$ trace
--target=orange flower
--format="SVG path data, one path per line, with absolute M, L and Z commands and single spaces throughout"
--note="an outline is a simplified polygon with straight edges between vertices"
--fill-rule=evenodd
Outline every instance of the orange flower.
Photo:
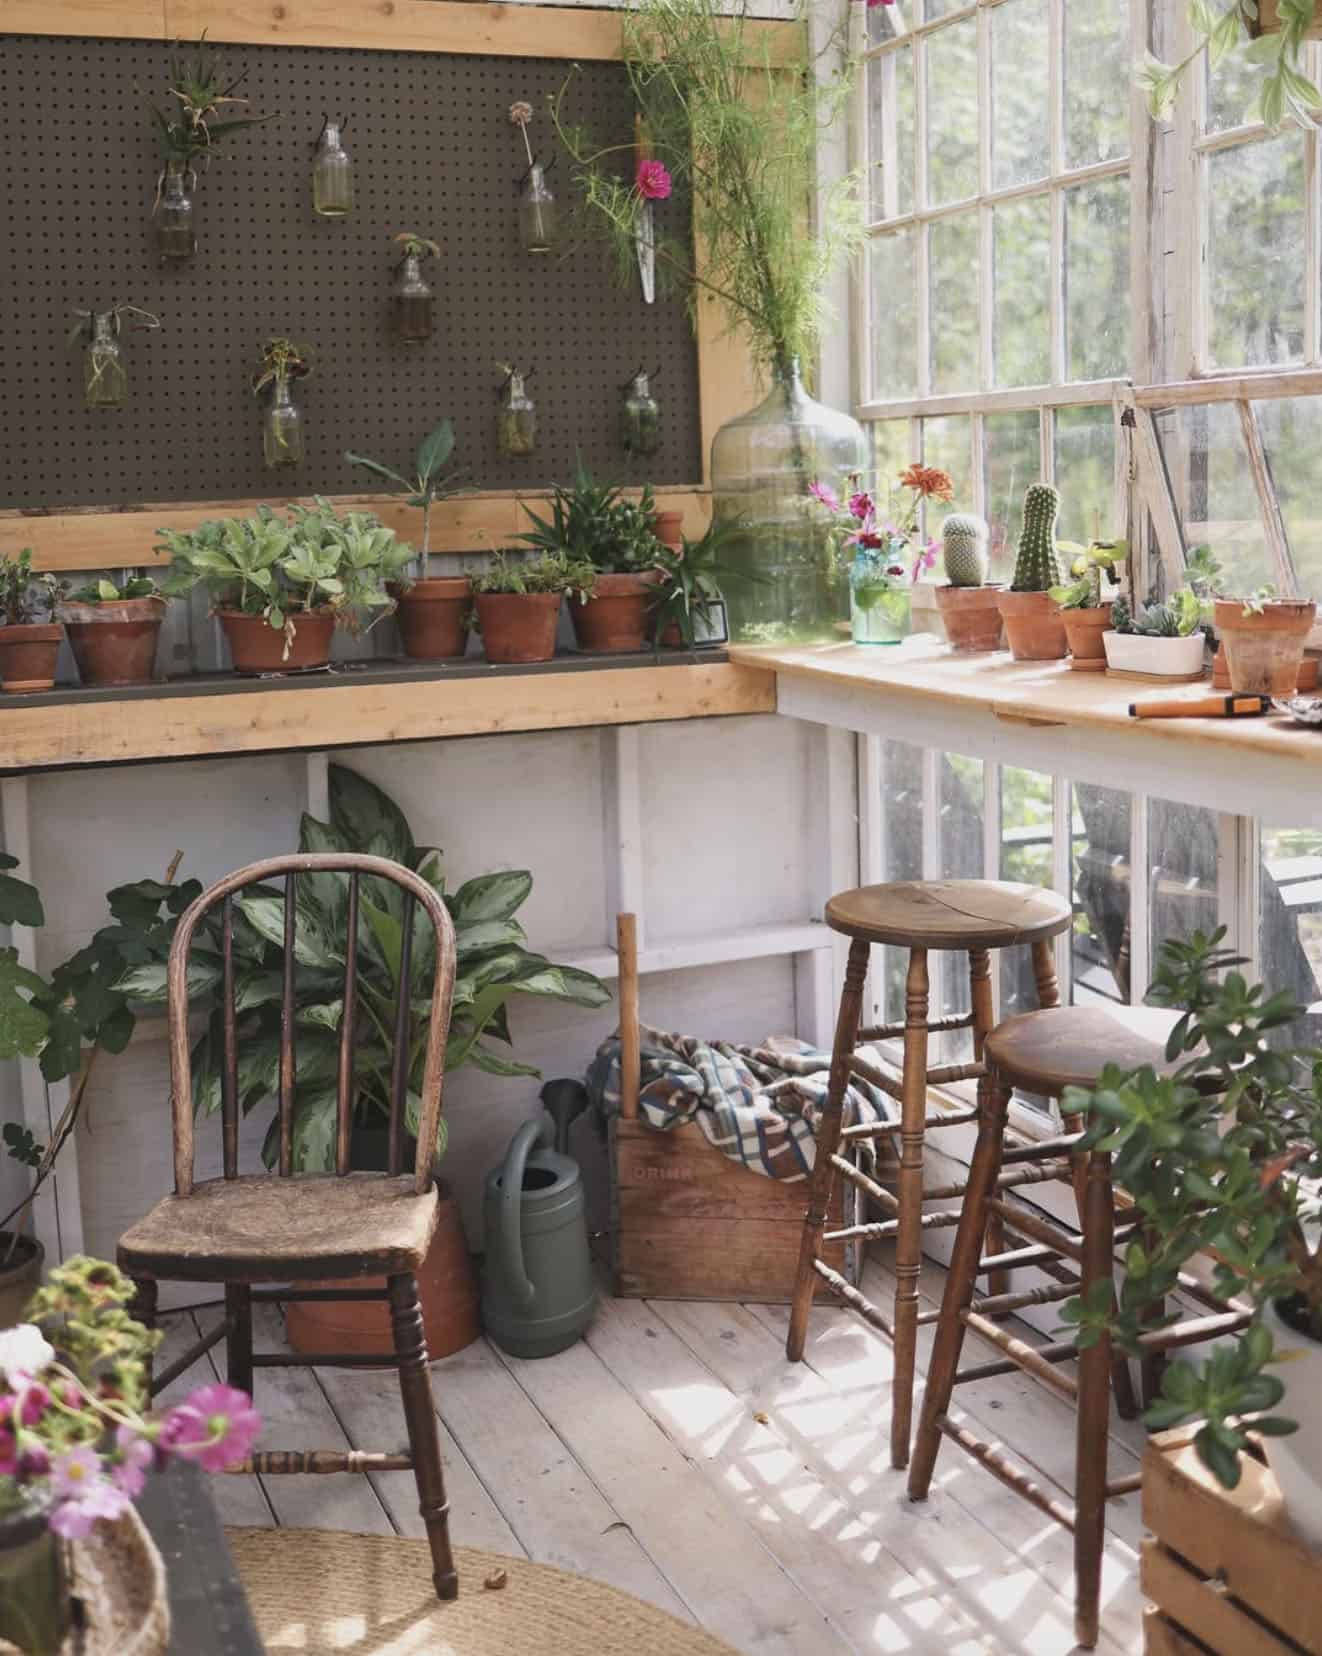
M 898 478 L 901 486 L 913 489 L 922 495 L 946 501 L 953 499 L 954 493 L 953 482 L 947 473 L 939 469 L 914 463 Z

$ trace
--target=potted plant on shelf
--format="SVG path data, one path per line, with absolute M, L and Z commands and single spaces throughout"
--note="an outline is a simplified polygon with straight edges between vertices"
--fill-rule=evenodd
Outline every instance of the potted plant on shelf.
M 655 591 L 655 599 L 650 618 L 655 646 L 694 648 L 698 645 L 724 643 L 729 636 L 722 583 L 734 583 L 743 577 L 724 558 L 725 550 L 737 533 L 737 526 L 727 519 L 714 519 L 699 540 L 682 537 L 678 549 L 664 548 L 659 561 L 662 579 Z
M 571 560 L 562 552 L 548 552 L 535 559 L 512 561 L 504 553 L 496 553 L 489 568 L 473 579 L 476 626 L 481 635 L 487 661 L 498 664 L 533 663 L 554 658 L 561 602 L 566 593 L 575 595 L 580 603 L 585 603 L 599 577 L 592 565 L 584 560 Z
M 1322 13 L 1317 0 L 1240 0 L 1221 9 L 1205 0 L 1197 0 L 1186 9 L 1197 43 L 1186 58 L 1171 66 L 1147 52 L 1138 79 L 1146 94 L 1150 115 L 1155 119 L 1170 118 L 1183 77 L 1195 61 L 1206 55 L 1211 70 L 1226 58 L 1267 66 L 1268 70 L 1244 119 L 1250 122 L 1262 121 L 1273 132 L 1289 119 L 1309 130 L 1322 106 L 1322 94 L 1308 76 L 1303 55 L 1308 40 L 1322 38 Z
M 387 584 L 398 582 L 414 554 L 411 547 L 369 513 L 340 513 L 319 496 L 314 507 L 290 506 L 283 517 L 264 504 L 251 517 L 209 521 L 187 531 L 161 529 L 157 550 L 169 553 L 172 566 L 163 584 L 165 592 L 178 595 L 200 584 L 209 590 L 227 639 L 236 672 L 254 673 L 322 667 L 329 661 L 331 638 L 337 625 L 353 632 L 365 630 L 367 615 L 389 613 L 393 606 Z
M 1102 635 L 1109 672 L 1193 681 L 1203 676 L 1205 643 L 1209 638 L 1216 594 L 1220 587 L 1220 565 L 1205 544 L 1192 549 L 1185 560 L 1185 584 L 1167 598 L 1136 607 L 1124 593 L 1112 603 L 1112 629 Z
M 1025 494 L 1024 518 L 1011 587 L 998 593 L 998 602 L 1012 656 L 1019 661 L 1059 660 L 1065 656 L 1068 644 L 1059 604 L 1051 592 L 1062 584 L 1053 531 L 1059 507 L 1059 493 L 1048 484 L 1030 485 Z
M 53 689 L 56 662 L 64 634 L 64 627 L 54 619 L 56 605 L 62 593 L 62 585 L 52 573 L 33 575 L 31 548 L 25 548 L 15 556 L 0 555 L 0 690 L 13 693 Z
M 150 576 L 129 577 L 119 586 L 104 577 L 72 591 L 59 607 L 81 679 L 88 686 L 131 685 L 152 681 L 160 630 L 167 602 Z
M 1272 585 L 1262 586 L 1244 598 L 1216 597 L 1214 623 L 1224 651 L 1230 690 L 1236 694 L 1293 695 L 1297 688 L 1306 641 L 1314 622 L 1317 604 L 1310 599 L 1277 596 Z
M 946 583 L 936 586 L 936 600 L 950 645 L 957 651 L 992 651 L 999 648 L 1002 626 L 998 598 L 1002 583 L 989 583 L 988 524 L 974 514 L 955 513 L 946 517 L 942 525 L 942 546 Z
M 461 492 L 453 487 L 455 474 L 443 472 L 455 446 L 453 423 L 447 416 L 420 442 L 415 459 L 415 476 L 410 481 L 378 462 L 351 452 L 345 454 L 346 461 L 365 468 L 398 487 L 407 505 L 422 510 L 422 542 L 419 551 L 419 575 L 415 580 L 403 575 L 390 588 L 396 602 L 396 618 L 405 652 L 411 659 L 438 660 L 460 657 L 465 653 L 473 585 L 468 575 L 431 577 L 429 571 L 431 513 L 435 502 Z
M 1200 1365 L 1175 1360 L 1163 1374 L 1161 1396 L 1144 1417 L 1153 1430 L 1200 1418 L 1196 1452 L 1225 1487 L 1236 1487 L 1241 1454 L 1260 1438 L 1296 1528 L 1322 1546 L 1322 1248 L 1317 1180 L 1322 1177 L 1322 1071 L 1315 1048 L 1281 1044 L 1305 1009 L 1287 993 L 1247 984 L 1221 930 L 1163 944 L 1149 1001 L 1182 1011 L 1165 1049 L 1174 1072 L 1159 1077 L 1149 1065 L 1128 1073 L 1109 1065 L 1093 1090 L 1068 1088 L 1061 1107 L 1090 1118 L 1082 1144 L 1112 1152 L 1114 1180 L 1129 1194 L 1145 1222 L 1124 1253 L 1125 1275 L 1115 1311 L 1109 1278 L 1089 1303 L 1076 1299 L 1063 1310 L 1080 1346 L 1095 1342 L 1108 1325 L 1123 1350 L 1141 1355 L 1140 1336 L 1162 1320 L 1166 1298 L 1179 1292 L 1180 1274 L 1200 1255 L 1213 1263 L 1217 1297 L 1248 1304 L 1255 1314 L 1247 1328 L 1222 1341 Z M 1270 1413 L 1283 1401 L 1287 1419 Z
M 589 564 L 596 576 L 587 586 L 570 588 L 570 608 L 578 649 L 589 652 L 618 653 L 643 650 L 648 632 L 647 618 L 663 576 L 659 563 L 663 548 L 655 533 L 655 507 L 650 485 L 644 487 L 637 501 L 626 498 L 616 486 L 594 483 L 579 457 L 573 487 L 554 485 L 550 515 L 542 518 L 530 507 L 523 508 L 535 527 L 518 538 L 543 554 L 560 555 L 576 565 Z
M 1125 541 L 1095 541 L 1085 548 L 1074 542 L 1057 542 L 1057 552 L 1070 556 L 1069 581 L 1051 589 L 1050 596 L 1060 605 L 1070 653 L 1070 667 L 1077 671 L 1104 672 L 1106 667 L 1104 636 L 1113 625 L 1113 600 L 1102 597 L 1102 577 L 1104 572 L 1111 584 L 1118 584 L 1114 566 L 1127 556 L 1128 547 Z

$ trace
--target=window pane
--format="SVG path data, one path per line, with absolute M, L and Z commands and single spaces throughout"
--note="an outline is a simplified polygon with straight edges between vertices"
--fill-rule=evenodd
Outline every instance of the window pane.
M 867 46 L 872 47 L 908 33 L 907 15 L 910 9 L 908 5 L 897 3 L 868 7 L 866 12 Z
M 1076 1 L 1064 6 L 1064 45 L 1065 164 L 1069 169 L 1127 154 L 1129 143 L 1130 50 L 1128 9 L 1120 3 L 1080 4 Z
M 1115 524 L 1114 447 L 1114 414 L 1109 404 L 1059 410 L 1055 417 L 1055 477 L 1061 500 L 1057 529 L 1058 537 L 1085 542 L 1124 534 L 1123 525 Z
M 994 379 L 997 387 L 1047 383 L 1050 375 L 1048 292 L 1050 241 L 1048 200 L 1044 195 L 994 208 L 994 315 L 993 319 Z
M 1130 830 L 1131 796 L 1117 789 L 1081 783 L 1073 788 L 1072 811 L 1073 928 L 1071 936 L 1072 1000 L 1075 1004 L 1129 1000 Z
M 1129 362 L 1129 179 L 1125 176 L 1096 181 L 1065 192 L 1067 379 L 1090 380 L 1125 374 Z
M 912 48 L 907 48 L 867 62 L 869 190 L 870 217 L 875 221 L 909 213 L 913 207 L 914 165 L 914 102 Z
M 999 878 L 1050 887 L 1052 867 L 1052 779 L 1046 774 L 1004 766 L 1001 772 L 1001 849 Z M 1001 1017 L 1036 1008 L 1037 1000 L 1030 951 L 1023 949 L 997 950 L 1001 976 Z
M 929 233 L 931 341 L 930 346 L 931 389 L 936 394 L 973 389 L 978 387 L 978 214 L 974 211 L 932 223 Z
M 914 395 L 917 390 L 917 322 L 914 232 L 908 229 L 877 237 L 869 243 L 871 332 L 871 396 L 874 400 Z
M 873 426 L 874 478 L 875 491 L 880 498 L 887 498 L 890 490 L 894 488 L 901 473 L 906 470 L 912 459 L 911 448 L 910 422 L 906 419 L 877 421 Z
M 1227 130 L 1257 119 L 1253 106 L 1268 71 L 1267 65 L 1248 62 L 1244 53 L 1236 51 L 1226 55 L 1213 73 L 1204 58 L 1203 71 L 1207 88 L 1205 130 L 1210 133 Z
M 1217 885 L 1217 820 L 1214 813 L 1206 809 L 1152 798 L 1148 805 L 1148 892 L 1151 959 L 1155 968 L 1160 943 L 1167 938 L 1187 940 L 1196 929 L 1209 934 L 1218 924 Z
M 1322 513 L 1318 510 L 1317 459 L 1322 450 L 1322 398 L 1292 398 L 1261 402 L 1254 405 L 1276 493 L 1298 575 L 1299 591 L 1306 594 L 1322 592 Z
M 1259 952 L 1262 980 L 1271 991 L 1286 990 L 1311 1014 L 1280 1036 L 1284 1044 L 1317 1043 L 1322 1037 L 1322 832 L 1314 830 L 1263 829 L 1261 837 L 1261 904 L 1259 914 Z
M 977 61 L 975 21 L 970 18 L 930 36 L 926 41 L 928 205 L 940 205 L 974 196 L 978 183 L 977 144 Z
M 1207 157 L 1205 178 L 1208 218 L 1207 289 L 1209 365 L 1218 367 L 1259 366 L 1301 361 L 1303 353 L 1305 270 L 1303 224 L 1305 208 L 1304 138 L 1292 129 L 1275 138 L 1215 152 Z
M 922 750 L 912 744 L 888 740 L 883 743 L 883 772 L 882 795 L 884 833 L 883 876 L 886 881 L 922 879 Z M 904 982 L 907 969 L 907 950 L 888 946 L 883 950 L 884 998 L 884 1021 L 904 1021 Z
M 944 517 L 952 511 L 968 511 L 972 509 L 972 422 L 969 416 L 956 415 L 925 419 L 922 423 L 923 464 L 948 472 L 954 487 L 954 499 L 950 502 L 933 502 L 924 508 L 922 526 L 926 535 L 935 536 Z M 939 555 L 934 567 L 922 577 L 928 581 L 943 580 L 944 574 Z
M 978 879 L 983 878 L 983 761 L 955 754 L 943 754 L 939 761 L 940 814 L 938 832 L 940 876 L 947 878 Z M 965 1014 L 971 1009 L 967 957 L 959 951 L 929 955 L 929 961 L 938 961 L 942 973 L 938 1015 Z M 971 1030 L 961 1030 L 939 1036 L 941 1061 L 949 1063 L 968 1062 L 973 1056 Z
M 990 533 L 991 579 L 1010 580 L 1022 521 L 1023 498 L 1027 487 L 1042 475 L 1039 415 L 1034 410 L 1011 413 L 987 415 L 984 421 L 985 495 Z
M 971 0 L 909 0 L 916 7 L 921 4 L 923 21 L 934 21 L 968 5 Z
M 1049 48 L 1046 0 L 1010 0 L 991 12 L 993 188 L 1003 188 L 1046 176 L 1049 170 L 1048 112 L 1049 108 Z
M 1207 543 L 1222 566 L 1223 579 L 1231 590 L 1248 591 L 1272 578 L 1257 500 L 1250 473 L 1237 408 L 1232 404 L 1208 404 L 1163 411 L 1155 421 L 1186 548 Z

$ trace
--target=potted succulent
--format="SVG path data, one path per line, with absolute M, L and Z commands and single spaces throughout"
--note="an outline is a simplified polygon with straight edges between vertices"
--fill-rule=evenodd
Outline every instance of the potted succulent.
M 0 689 L 6 692 L 26 692 L 53 689 L 56 662 L 64 634 L 63 626 L 54 619 L 56 605 L 62 593 L 61 584 L 53 574 L 33 575 L 31 548 L 25 548 L 15 556 L 0 555 Z
M 1215 595 L 1220 585 L 1219 566 L 1208 546 L 1200 546 L 1190 550 L 1185 563 L 1186 584 L 1164 600 L 1135 606 L 1124 593 L 1112 605 L 1112 629 L 1102 635 L 1108 671 L 1161 678 L 1192 680 L 1202 676 L 1206 641 L 1210 634 Z
M 87 685 L 124 685 L 150 682 L 153 677 L 159 634 L 167 602 L 152 578 L 143 576 L 126 579 L 120 587 L 103 577 L 71 592 L 59 607 L 82 682 Z
M 490 568 L 474 578 L 475 620 L 489 662 L 500 664 L 543 662 L 554 658 L 562 598 L 569 592 L 583 605 L 600 577 L 587 560 L 572 560 L 562 552 L 547 552 L 538 558 L 515 562 L 502 553 L 495 554 Z
M 950 645 L 958 651 L 993 651 L 1000 647 L 1002 625 L 998 601 L 1001 583 L 989 583 L 988 524 L 974 514 L 955 513 L 946 517 L 942 525 L 942 546 L 946 583 L 936 586 L 936 600 Z
M 1292 696 L 1297 688 L 1306 640 L 1315 620 L 1316 604 L 1312 599 L 1278 597 L 1273 586 L 1265 585 L 1243 598 L 1216 597 L 1214 622 L 1224 653 L 1232 693 Z
M 1114 566 L 1127 556 L 1128 547 L 1125 541 L 1095 541 L 1085 548 L 1075 542 L 1057 542 L 1057 552 L 1070 556 L 1069 581 L 1052 588 L 1050 596 L 1060 605 L 1070 653 L 1069 662 L 1071 668 L 1079 671 L 1104 672 L 1106 667 L 1104 635 L 1113 625 L 1113 600 L 1102 597 L 1102 577 L 1104 572 L 1110 584 L 1119 584 Z
M 677 549 L 665 547 L 658 562 L 663 578 L 657 589 L 650 619 L 654 643 L 659 647 L 685 647 L 726 642 L 728 628 L 722 584 L 749 578 L 724 561 L 724 552 L 737 537 L 738 525 L 728 518 L 714 519 L 698 541 L 682 537 Z
M 178 595 L 200 584 L 209 590 L 228 642 L 235 670 L 247 674 L 326 666 L 336 625 L 355 632 L 365 630 L 364 617 L 374 610 L 383 615 L 394 607 L 386 586 L 398 581 L 413 556 L 412 548 L 369 513 L 340 513 L 319 496 L 313 508 L 292 505 L 283 516 L 264 504 L 251 517 L 209 521 L 187 531 L 161 529 L 157 550 L 170 553 L 171 565 L 163 590 Z
M 1159 1077 L 1149 1065 L 1128 1073 L 1109 1065 L 1093 1090 L 1068 1088 L 1061 1108 L 1090 1117 L 1082 1144 L 1111 1152 L 1113 1176 L 1142 1215 L 1143 1227 L 1124 1251 L 1125 1274 L 1116 1310 L 1109 1276 L 1090 1301 L 1074 1300 L 1063 1310 L 1080 1346 L 1095 1343 L 1108 1325 L 1123 1351 L 1141 1354 L 1140 1336 L 1162 1320 L 1167 1298 L 1179 1292 L 1180 1273 L 1200 1255 L 1213 1262 L 1215 1294 L 1253 1308 L 1249 1326 L 1219 1342 L 1200 1365 L 1174 1360 L 1163 1373 L 1161 1396 L 1144 1417 L 1156 1431 L 1193 1417 L 1202 1421 L 1194 1441 L 1198 1454 L 1222 1484 L 1233 1489 L 1240 1477 L 1239 1457 L 1260 1438 L 1296 1528 L 1322 1546 L 1322 1249 L 1318 1179 L 1322 1177 L 1322 1070 L 1315 1047 L 1287 1045 L 1289 1030 L 1307 1010 L 1288 994 L 1248 984 L 1221 930 L 1163 944 L 1149 1001 L 1183 1012 L 1165 1048 L 1172 1072 Z M 1271 1413 L 1283 1400 L 1286 1419 Z
M 1003 619 L 1010 649 L 1015 661 L 1038 661 L 1062 659 L 1067 652 L 1067 638 L 1059 604 L 1051 592 L 1062 585 L 1054 532 L 1060 497 L 1054 487 L 1040 483 L 1028 487 L 1025 497 L 1024 518 L 1011 587 L 998 593 L 998 606 Z
M 616 486 L 593 483 L 580 457 L 573 487 L 554 485 L 550 515 L 544 518 L 525 506 L 534 528 L 518 538 L 543 554 L 561 555 L 573 563 L 590 565 L 596 579 L 571 591 L 570 608 L 579 650 L 614 654 L 644 649 L 648 631 L 648 613 L 655 601 L 655 591 L 663 578 L 659 563 L 663 548 L 655 532 L 655 509 L 651 486 L 645 486 L 638 501 L 625 498 Z
M 416 580 L 404 575 L 390 587 L 397 604 L 396 617 L 405 653 L 412 659 L 437 660 L 461 657 L 465 652 L 473 586 L 468 575 L 431 577 L 428 572 L 431 514 L 434 503 L 457 492 L 452 486 L 455 475 L 442 472 L 454 449 L 455 435 L 452 422 L 447 416 L 420 442 L 415 459 L 415 476 L 409 480 L 380 463 L 352 452 L 346 453 L 345 459 L 396 485 L 408 505 L 422 512 L 422 541 L 419 553 L 419 575 Z

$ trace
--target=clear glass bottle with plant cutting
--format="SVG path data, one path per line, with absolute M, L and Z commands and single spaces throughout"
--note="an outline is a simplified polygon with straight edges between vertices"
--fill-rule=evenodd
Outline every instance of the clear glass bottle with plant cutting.
M 266 397 L 262 424 L 264 460 L 269 468 L 293 467 L 304 458 L 304 431 L 302 415 L 292 396 L 293 380 L 307 377 L 311 372 L 311 349 L 281 335 L 266 340 L 253 382 L 254 395 Z

